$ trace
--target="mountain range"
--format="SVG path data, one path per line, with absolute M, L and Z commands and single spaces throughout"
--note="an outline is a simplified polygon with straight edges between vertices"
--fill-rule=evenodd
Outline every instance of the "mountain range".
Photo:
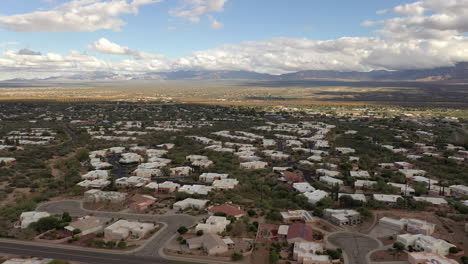
M 203 70 L 197 71 L 154 72 L 139 74 L 121 74 L 110 72 L 104 72 L 100 71 L 87 73 L 64 76 L 52 77 L 44 79 L 14 79 L 8 81 L 25 82 L 35 81 L 52 82 L 59 82 L 68 81 L 72 82 L 91 81 L 121 81 L 144 80 L 257 80 L 280 81 L 303 80 L 345 80 L 368 81 L 468 81 L 468 62 L 459 63 L 452 67 L 443 67 L 431 69 L 406 70 L 392 71 L 381 70 L 366 72 L 343 72 L 337 71 L 315 70 L 300 71 L 281 75 L 274 75 L 245 71 L 207 71 Z

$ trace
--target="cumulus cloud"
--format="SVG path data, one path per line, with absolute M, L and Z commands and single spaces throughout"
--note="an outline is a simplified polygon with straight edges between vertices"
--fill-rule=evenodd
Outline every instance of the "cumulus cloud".
M 187 19 L 192 22 L 196 23 L 200 22 L 200 17 L 203 15 L 215 12 L 220 12 L 224 11 L 224 7 L 228 0 L 182 0 L 182 6 L 177 8 L 171 9 L 169 12 L 170 15 L 181 18 Z M 218 27 L 221 24 L 217 21 Z
M 119 55 L 123 55 L 132 56 L 139 59 L 160 59 L 164 57 L 164 56 L 156 54 L 149 53 L 133 50 L 125 46 L 122 46 L 116 43 L 112 42 L 105 38 L 102 38 L 89 45 L 88 44 L 88 48 L 97 52 L 105 54 Z
M 394 16 L 380 21 L 370 21 L 364 24 L 380 27 L 375 37 L 346 37 L 329 40 L 298 39 L 292 38 L 275 38 L 262 41 L 254 41 L 233 45 L 224 45 L 211 49 L 197 51 L 185 57 L 170 59 L 161 55 L 147 53 L 114 43 L 104 38 L 98 40 L 88 46 L 92 50 L 106 54 L 122 55 L 131 57 L 120 61 L 105 61 L 92 56 L 74 51 L 66 55 L 49 53 L 32 56 L 20 55 L 18 51 L 7 51 L 0 55 L 0 72 L 29 72 L 54 75 L 55 72 L 106 71 L 133 73 L 182 70 L 243 70 L 274 74 L 279 74 L 303 70 L 323 70 L 356 71 L 418 69 L 451 66 L 459 62 L 468 61 L 468 12 L 468 0 L 426 0 L 399 6 L 385 12 Z M 186 3 L 198 3 L 203 6 L 208 2 L 191 0 Z M 197 11 L 194 16 L 207 15 L 205 11 Z
M 468 32 L 468 0 L 425 0 L 397 6 L 389 10 L 385 10 L 386 13 L 392 13 L 398 16 L 386 20 L 376 21 L 373 23 L 367 21 L 366 25 L 381 25 L 384 27 L 376 32 L 380 33 L 389 38 L 393 38 L 402 40 L 407 39 L 450 39 L 456 35 Z
M 137 14 L 140 6 L 156 3 L 161 0 L 115 0 L 111 1 L 99 0 L 73 0 L 50 10 L 42 11 L 42 10 L 29 13 L 6 16 L 0 16 L 0 23 L 5 29 L 20 32 L 51 32 L 74 31 L 94 31 L 104 29 L 119 31 L 125 23 L 119 16 L 126 14 Z

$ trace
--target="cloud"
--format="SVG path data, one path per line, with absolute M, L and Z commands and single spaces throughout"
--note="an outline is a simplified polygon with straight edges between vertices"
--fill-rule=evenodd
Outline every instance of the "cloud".
M 65 3 L 55 8 L 44 11 L 36 11 L 29 13 L 6 16 L 0 16 L 0 25 L 6 29 L 11 31 L 22 32 L 52 32 L 75 31 L 94 31 L 102 29 L 120 31 L 125 22 L 119 16 L 126 14 L 137 14 L 140 6 L 156 3 L 161 0 L 132 0 L 130 3 L 129 0 L 115 0 L 111 1 L 97 0 L 73 0 L 73 1 Z
M 97 52 L 105 54 L 120 55 L 132 56 L 138 59 L 160 59 L 164 58 L 164 56 L 156 54 L 149 53 L 133 50 L 125 46 L 122 46 L 116 43 L 110 41 L 105 38 L 101 38 L 90 45 L 88 45 L 88 48 Z
M 23 55 L 38 56 L 43 54 L 40 52 L 36 52 L 29 49 L 22 49 L 18 51 L 18 55 Z
M 368 71 L 375 70 L 392 70 L 419 69 L 452 66 L 458 62 L 468 61 L 468 22 L 468 0 L 427 0 L 394 7 L 386 12 L 393 17 L 379 21 L 370 21 L 364 24 L 378 27 L 376 37 L 345 37 L 328 40 L 322 40 L 291 38 L 274 38 L 261 41 L 250 41 L 234 45 L 228 44 L 209 49 L 196 51 L 187 56 L 171 59 L 158 54 L 148 53 L 117 44 L 104 38 L 98 40 L 87 47 L 99 53 L 130 56 L 122 60 L 102 60 L 90 55 L 72 51 L 66 55 L 49 53 L 32 56 L 19 55 L 18 51 L 9 50 L 0 55 L 0 72 L 22 73 L 26 76 L 39 74 L 52 76 L 64 72 L 112 71 L 138 74 L 148 72 L 184 70 L 241 70 L 275 74 L 279 74 L 304 70 Z M 212 16 L 199 11 L 197 16 Z M 195 1 L 201 5 L 207 1 Z
M 4 43 L 0 43 L 0 48 L 3 47 L 18 45 L 20 43 L 18 42 L 2 42 Z
M 444 39 L 450 39 L 454 36 L 468 32 L 468 0 L 425 0 L 397 6 L 389 10 L 384 10 L 388 13 L 392 13 L 398 16 L 392 18 L 374 22 L 374 24 L 380 24 L 384 27 L 376 32 L 388 38 L 401 39 L 399 40 L 410 39 L 433 39 L 437 40 Z
M 208 17 L 211 23 L 211 28 L 218 30 L 224 28 L 224 24 L 216 20 L 213 16 L 209 15 L 208 16 Z
M 170 15 L 177 17 L 186 19 L 193 23 L 197 23 L 200 22 L 200 17 L 203 15 L 215 12 L 220 12 L 224 11 L 224 7 L 228 0 L 182 0 L 182 6 L 177 8 L 171 9 L 169 12 Z M 223 24 L 217 22 L 218 27 Z

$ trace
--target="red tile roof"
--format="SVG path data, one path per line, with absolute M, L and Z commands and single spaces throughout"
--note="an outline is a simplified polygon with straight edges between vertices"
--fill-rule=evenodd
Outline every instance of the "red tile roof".
M 284 171 L 283 174 L 287 182 L 304 182 L 304 178 L 300 175 L 297 174 L 293 172 L 288 171 Z
M 245 215 L 246 213 L 245 211 L 241 210 L 239 206 L 231 204 L 222 204 L 224 205 L 214 206 L 208 210 L 210 212 L 214 214 L 220 212 L 224 213 L 228 216 L 232 216 Z
M 291 225 L 288 230 L 287 239 L 301 238 L 308 241 L 313 241 L 313 229 L 309 226 L 302 223 L 296 223 L 292 225 Z

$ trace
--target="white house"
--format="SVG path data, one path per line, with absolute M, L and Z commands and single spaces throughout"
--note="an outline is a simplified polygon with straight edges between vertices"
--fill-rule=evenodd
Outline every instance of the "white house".
M 328 196 L 328 193 L 324 191 L 320 190 L 316 190 L 312 192 L 307 192 L 303 194 L 308 198 L 308 202 L 313 205 L 314 205 L 322 199 Z
M 38 221 L 43 218 L 49 217 L 51 215 L 50 214 L 46 212 L 41 212 L 32 211 L 28 212 L 23 212 L 20 216 L 20 225 L 21 229 L 26 229 L 29 225 Z
M 184 210 L 188 208 L 201 209 L 203 209 L 209 201 L 210 200 L 204 200 L 189 198 L 184 199 L 186 200 L 179 201 L 173 204 L 173 208 L 179 210 Z
M 299 192 L 303 193 L 307 192 L 311 192 L 315 191 L 315 188 L 311 186 L 308 182 L 295 182 L 297 183 L 293 183 L 293 186 L 292 184 L 293 189 Z
M 403 234 L 397 236 L 397 241 L 403 243 L 407 247 L 411 246 L 415 249 L 419 251 L 423 251 L 429 253 L 433 253 L 445 256 L 449 254 L 449 249 L 456 246 L 441 239 L 437 239 L 431 236 L 424 235 L 420 234 Z
M 211 186 L 199 185 L 182 185 L 184 186 L 180 187 L 178 191 L 180 192 L 184 192 L 190 194 L 207 195 L 212 189 L 212 187 Z
M 199 180 L 201 182 L 211 183 L 216 180 L 227 179 L 229 175 L 228 174 L 210 173 L 204 173 L 200 175 Z
M 212 188 L 215 189 L 232 189 L 239 184 L 239 181 L 236 179 L 222 179 L 220 180 L 215 180 L 212 184 Z
M 324 176 L 320 177 L 319 181 L 329 186 L 333 186 L 337 185 L 341 186 L 345 184 L 344 183 L 343 181 L 332 177 L 327 176 Z
M 121 219 L 109 226 L 104 229 L 104 238 L 108 240 L 113 240 L 117 241 L 124 240 L 130 237 L 137 239 L 141 239 L 151 232 L 155 228 L 154 224 L 150 223 L 131 222 L 126 220 Z
M 258 169 L 264 169 L 268 164 L 268 163 L 260 161 L 251 161 L 253 162 L 248 162 L 240 163 L 240 168 L 245 169 L 253 169 L 251 170 Z
M 220 233 L 224 231 L 225 231 L 227 225 L 228 225 L 232 222 L 226 219 L 228 218 L 221 216 L 211 216 L 204 222 L 206 223 L 201 223 L 196 226 L 196 231 L 202 230 L 205 233 Z

